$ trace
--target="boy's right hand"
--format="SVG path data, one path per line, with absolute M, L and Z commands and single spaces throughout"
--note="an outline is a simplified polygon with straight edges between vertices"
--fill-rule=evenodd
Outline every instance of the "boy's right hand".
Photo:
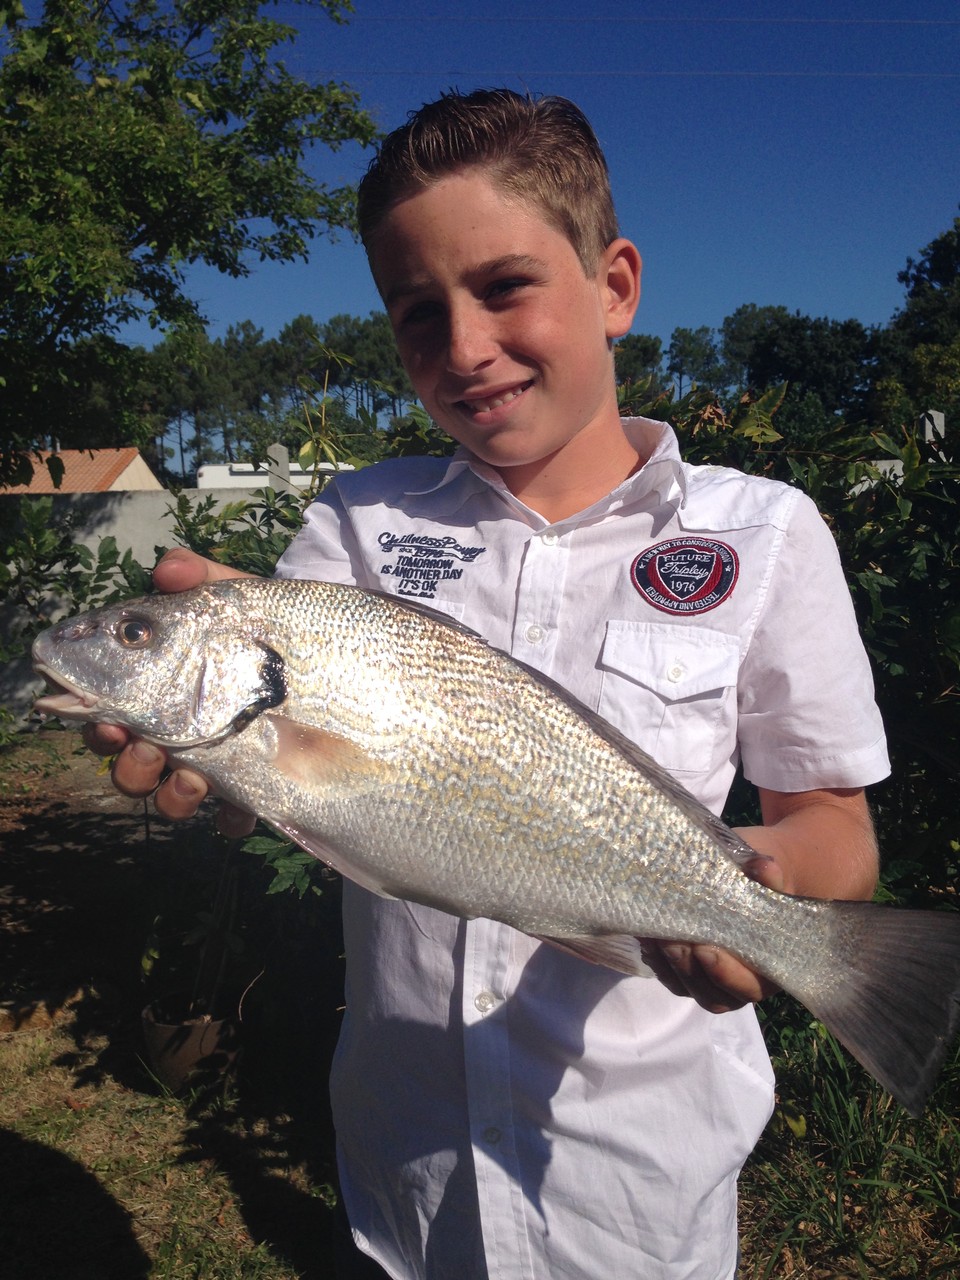
M 97 754 L 105 756 L 116 755 L 111 772 L 114 785 L 124 794 L 139 797 L 155 793 L 154 801 L 157 812 L 171 820 L 192 817 L 207 794 L 207 785 L 203 778 L 187 768 L 176 768 L 161 782 L 167 763 L 165 752 L 153 744 L 133 738 L 123 727 L 103 724 L 87 724 L 82 733 L 86 745 Z M 167 553 L 158 563 L 153 573 L 154 589 L 163 592 L 174 592 L 188 589 L 206 582 L 250 575 L 204 558 L 186 549 L 176 549 Z M 219 812 L 218 825 L 226 836 L 243 836 L 253 830 L 254 816 L 225 803 Z

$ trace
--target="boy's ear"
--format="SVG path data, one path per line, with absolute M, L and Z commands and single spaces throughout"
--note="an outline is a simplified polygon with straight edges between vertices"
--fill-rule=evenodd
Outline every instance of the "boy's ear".
M 602 256 L 597 277 L 607 294 L 606 319 L 606 335 L 609 340 L 619 338 L 629 333 L 639 301 L 642 259 L 635 245 L 627 239 L 617 238 L 607 247 Z

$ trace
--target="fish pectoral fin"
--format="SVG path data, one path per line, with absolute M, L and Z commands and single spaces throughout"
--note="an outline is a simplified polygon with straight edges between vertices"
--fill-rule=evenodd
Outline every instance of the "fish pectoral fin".
M 643 959 L 639 940 L 629 935 L 617 934 L 555 937 L 536 935 L 542 941 L 594 964 L 599 964 L 630 976 L 650 978 L 655 976 Z
M 270 731 L 268 737 L 272 754 L 271 766 L 302 791 L 319 795 L 325 801 L 348 801 L 389 784 L 388 766 L 365 752 L 356 744 L 338 735 L 298 722 L 278 713 L 267 713 L 262 717 Z M 369 869 L 356 866 L 350 859 L 328 845 L 321 836 L 292 820 L 265 815 L 272 826 L 335 871 L 381 897 L 393 897 Z
M 387 767 L 349 740 L 316 727 L 302 724 L 283 715 L 267 713 L 265 717 L 273 731 L 272 744 L 274 753 L 272 765 L 282 774 L 300 787 L 319 792 L 330 798 L 358 795 L 387 784 Z
M 275 829 L 333 870 L 380 897 L 395 900 L 395 895 L 390 893 L 369 873 L 359 869 L 335 851 L 331 849 L 317 836 L 291 822 L 281 821 L 272 818 L 268 820 Z

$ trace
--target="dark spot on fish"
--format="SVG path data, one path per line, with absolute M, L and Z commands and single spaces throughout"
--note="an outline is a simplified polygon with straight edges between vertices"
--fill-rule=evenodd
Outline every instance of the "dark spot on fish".
M 233 722 L 236 730 L 241 730 L 263 712 L 281 705 L 287 696 L 287 686 L 284 661 L 280 654 L 268 646 L 263 646 L 263 657 L 259 669 L 261 682 L 260 695 L 237 716 Z
M 265 689 L 269 691 L 262 709 L 272 708 L 280 705 L 285 699 L 288 693 L 284 661 L 278 652 L 265 646 L 263 661 L 260 670 Z

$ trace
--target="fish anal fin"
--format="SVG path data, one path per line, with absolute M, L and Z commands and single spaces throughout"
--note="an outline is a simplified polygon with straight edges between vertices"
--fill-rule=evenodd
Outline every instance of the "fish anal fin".
M 601 965 L 630 976 L 653 977 L 653 973 L 643 960 L 640 941 L 636 938 L 625 934 L 609 934 L 604 935 L 569 936 L 559 937 L 536 935 L 543 942 L 574 955 L 593 964 Z
M 317 835 L 302 828 L 292 822 L 280 821 L 270 818 L 269 822 L 272 827 L 333 870 L 355 882 L 363 888 L 383 898 L 393 899 L 394 895 L 388 892 L 373 875 L 355 865 L 334 850 Z

